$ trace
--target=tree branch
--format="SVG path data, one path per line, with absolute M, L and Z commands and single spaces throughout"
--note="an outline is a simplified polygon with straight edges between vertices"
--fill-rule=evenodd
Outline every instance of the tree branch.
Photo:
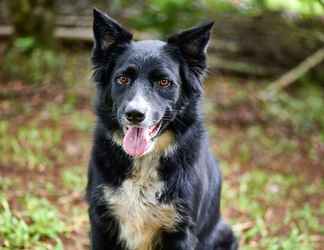
M 285 88 L 293 83 L 308 72 L 308 71 L 319 64 L 324 61 L 324 47 L 323 47 L 310 56 L 308 57 L 296 67 L 289 71 L 278 79 L 271 83 L 266 89 L 262 91 L 260 96 L 264 99 L 264 98 L 271 97 L 276 93 L 282 89 Z

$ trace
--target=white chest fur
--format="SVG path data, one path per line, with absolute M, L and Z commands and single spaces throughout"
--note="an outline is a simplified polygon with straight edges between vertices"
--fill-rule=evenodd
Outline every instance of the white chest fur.
M 157 198 L 163 190 L 163 183 L 159 178 L 157 170 L 159 162 L 159 158 L 153 154 L 149 155 L 135 160 L 133 170 L 131 176 L 123 182 L 120 188 L 114 190 L 107 186 L 104 188 L 105 198 L 109 205 L 113 213 L 119 221 L 120 227 L 120 238 L 130 250 L 149 250 L 153 249 L 155 238 L 161 229 L 171 230 L 175 227 L 176 223 L 179 219 L 175 208 L 172 204 L 161 204 Z

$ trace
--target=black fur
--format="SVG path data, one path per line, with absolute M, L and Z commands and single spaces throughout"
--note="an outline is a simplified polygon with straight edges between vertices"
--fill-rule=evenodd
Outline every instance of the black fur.
M 121 106 L 127 101 L 126 92 L 131 90 L 125 90 L 118 86 L 114 86 L 114 74 L 122 67 L 128 64 L 131 57 L 136 56 L 135 64 L 149 63 L 144 66 L 141 72 L 149 71 L 152 67 L 157 65 L 162 68 L 169 67 L 170 77 L 179 84 L 164 90 L 157 89 L 153 87 L 145 94 L 154 96 L 151 100 L 156 116 L 160 116 L 162 124 L 158 137 L 166 131 L 172 131 L 175 135 L 176 148 L 170 153 L 160 155 L 159 175 L 164 184 L 164 191 L 158 198 L 160 203 L 174 204 L 182 218 L 174 231 L 161 230 L 158 243 L 155 249 L 170 250 L 233 250 L 238 249 L 238 245 L 230 227 L 221 220 L 220 210 L 221 176 L 218 166 L 209 149 L 208 140 L 201 115 L 200 104 L 202 93 L 202 80 L 206 67 L 206 57 L 205 53 L 212 22 L 170 37 L 166 43 L 155 41 L 140 44 L 132 41 L 132 35 L 104 13 L 94 9 L 94 30 L 95 44 L 93 50 L 92 59 L 94 67 L 94 79 L 97 85 L 97 92 L 96 109 L 97 119 L 88 177 L 87 198 L 90 206 L 89 211 L 91 226 L 91 246 L 93 250 L 129 250 L 119 238 L 119 222 L 111 212 L 109 204 L 103 201 L 103 192 L 100 187 L 106 185 L 117 190 L 132 173 L 133 160 L 113 139 L 113 133 L 122 132 L 122 113 Z M 143 88 L 140 83 L 133 91 Z

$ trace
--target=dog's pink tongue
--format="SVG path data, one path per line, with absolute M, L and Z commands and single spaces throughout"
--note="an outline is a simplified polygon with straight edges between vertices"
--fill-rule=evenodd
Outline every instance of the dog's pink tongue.
M 124 149 L 129 155 L 134 156 L 139 156 L 144 154 L 147 149 L 148 149 L 150 140 L 147 129 L 142 128 L 130 127 L 126 132 L 126 133 L 123 140 L 123 147 Z

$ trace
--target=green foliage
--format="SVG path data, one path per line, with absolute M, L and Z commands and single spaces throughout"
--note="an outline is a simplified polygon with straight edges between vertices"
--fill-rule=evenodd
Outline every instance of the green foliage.
M 53 36 L 55 25 L 55 12 L 54 5 L 55 1 L 51 0 L 44 1 L 42 0 L 17 0 L 13 1 L 9 0 L 5 0 L 8 8 L 11 24 L 13 25 L 16 37 L 32 37 L 37 44 L 37 48 L 48 48 L 52 47 L 53 43 Z
M 269 118 L 273 119 L 277 122 L 283 122 L 290 123 L 298 133 L 306 133 L 310 131 L 319 129 L 324 135 L 324 118 L 323 114 L 324 102 L 324 96 L 321 87 L 318 87 L 314 84 L 307 84 L 298 90 L 298 92 L 295 96 L 289 95 L 283 92 L 279 93 L 272 101 L 264 105 L 265 111 Z
M 313 250 L 315 242 L 311 239 L 311 234 L 315 232 L 322 233 L 318 218 L 319 212 L 314 209 L 309 203 L 305 203 L 304 207 L 299 208 L 297 204 L 291 200 L 297 200 L 298 192 L 292 192 L 296 189 L 308 184 L 302 179 L 289 175 L 285 175 L 278 173 L 273 173 L 262 169 L 258 169 L 247 172 L 239 177 L 239 187 L 231 187 L 225 181 L 223 191 L 223 197 L 225 201 L 224 207 L 229 207 L 235 200 L 235 207 L 239 213 L 248 214 L 251 225 L 243 232 L 237 231 L 240 236 L 243 243 L 242 250 L 255 249 L 253 243 L 258 238 L 257 249 L 281 250 L 306 249 Z M 285 214 L 285 221 L 277 221 L 274 214 L 276 204 L 284 202 L 287 207 L 285 211 L 281 211 Z M 267 214 L 272 214 L 272 218 L 267 218 Z M 223 168 L 230 167 L 225 164 Z
M 57 79 L 57 75 L 59 71 L 60 67 L 60 58 L 53 50 L 37 47 L 36 40 L 32 37 L 25 37 L 21 38 L 17 38 L 7 52 L 4 59 L 4 64 L 2 65 L 4 73 L 9 77 L 15 79 L 20 79 L 32 84 L 37 84 L 43 82 L 47 82 L 54 78 Z
M 93 122 L 94 122 L 92 117 L 87 116 L 84 114 L 80 112 L 74 112 L 71 116 L 71 122 L 76 129 L 83 132 L 88 132 L 92 131 L 93 127 Z
M 234 5 L 234 1 L 226 1 L 227 3 L 232 2 L 232 6 L 237 8 L 235 9 L 240 12 L 249 14 L 257 12 L 270 11 L 282 11 L 289 12 L 301 15 L 310 16 L 322 15 L 324 12 L 324 2 L 321 0 L 289 0 L 285 1 L 279 0 L 248 0 L 244 1 L 240 1 L 243 3 Z M 215 2 L 213 0 L 209 2 Z
M 6 190 L 9 190 L 15 187 L 15 185 L 18 185 L 17 180 L 14 178 L 10 178 L 3 175 L 1 175 L 0 178 L 0 193 Z
M 297 249 L 310 250 L 314 250 L 314 245 L 308 237 L 301 230 L 296 227 L 293 227 L 287 237 L 275 237 L 262 240 L 262 246 L 269 250 L 293 250 Z
M 0 121 L 0 146 L 1 162 L 7 165 L 14 164 L 31 168 L 35 168 L 42 169 L 52 165 L 52 159 L 59 159 L 60 153 L 58 146 L 62 136 L 60 130 L 52 128 L 47 128 L 39 129 L 33 123 L 20 127 L 15 131 L 10 130 L 9 121 Z
M 85 180 L 86 174 L 83 167 L 78 166 L 74 166 L 74 167 L 67 169 L 62 173 L 62 177 L 63 183 L 65 186 L 67 188 L 73 191 L 82 192 L 84 191 L 84 187 L 86 186 L 86 178 Z
M 34 49 L 36 48 L 36 42 L 34 38 L 32 37 L 24 37 L 16 39 L 14 43 L 14 47 L 18 50 L 20 51 L 18 52 L 25 53 L 30 52 Z
M 84 51 L 76 53 L 69 51 L 60 51 L 38 47 L 35 41 L 32 37 L 26 37 L 24 38 L 19 38 L 15 40 L 11 47 L 8 48 L 4 56 L 3 64 L 1 66 L 1 75 L 8 79 L 21 80 L 28 84 L 35 85 L 45 84 L 52 83 L 50 84 L 73 85 L 88 82 L 91 74 L 91 69 L 89 57 L 89 51 Z
M 150 29 L 155 30 L 159 32 L 164 35 L 171 33 L 175 30 L 179 29 L 179 25 L 182 28 L 186 26 L 190 26 L 194 24 L 202 17 L 203 13 L 203 8 L 200 1 L 184 0 L 155 0 L 151 1 L 146 1 L 139 9 L 137 4 L 137 12 L 129 18 L 129 24 L 138 29 L 143 29 L 147 31 Z M 139 16 L 139 12 L 140 14 L 140 19 Z
M 6 76 L 11 78 L 23 80 L 27 81 L 28 83 L 35 84 L 48 81 L 51 77 L 55 75 L 59 66 L 59 59 L 52 49 L 54 44 L 54 37 L 53 37 L 55 25 L 54 1 L 30 0 L 25 0 L 9 1 L 9 0 L 5 2 L 8 9 L 10 20 L 15 32 L 12 43 L 5 55 L 4 62 L 2 68 Z
M 252 0 L 240 1 L 218 0 L 200 0 L 196 1 L 188 0 L 164 0 L 142 1 L 129 1 L 114 1 L 112 7 L 119 10 L 124 9 L 127 14 L 128 25 L 136 29 L 148 31 L 156 31 L 164 36 L 180 29 L 187 28 L 200 22 L 207 19 L 213 19 L 214 16 L 220 13 L 224 13 L 239 12 L 243 14 L 252 14 L 256 12 L 269 11 L 288 11 L 303 15 L 322 15 L 324 12 L 324 4 L 319 0 L 292 0 L 288 1 L 274 0 Z
M 20 204 L 23 208 L 23 212 L 20 214 L 15 214 L 10 207 L 6 197 L 0 194 L 0 237 L 4 241 L 0 241 L 1 249 L 5 250 L 22 249 L 57 249 L 55 250 L 63 249 L 59 237 L 60 234 L 64 233 L 64 225 L 58 216 L 57 210 L 45 200 L 32 196 L 26 196 L 21 199 Z M 54 240 L 55 244 L 50 244 L 48 240 Z
M 304 15 L 323 15 L 324 11 L 324 2 L 321 0 L 292 0 L 288 1 L 274 0 L 254 0 L 251 2 L 253 2 L 257 5 L 263 5 L 263 7 L 268 9 L 275 10 L 285 10 L 297 13 Z
M 202 22 L 213 19 L 213 15 L 224 12 L 232 12 L 239 11 L 239 7 L 234 5 L 233 2 L 225 0 L 200 0 L 196 1 L 188 0 L 155 0 L 151 1 L 121 1 L 124 3 L 115 5 L 115 8 L 125 8 L 127 13 L 127 18 L 129 26 L 139 30 L 144 30 L 145 32 L 152 31 L 156 31 L 164 37 L 182 29 L 185 29 Z

